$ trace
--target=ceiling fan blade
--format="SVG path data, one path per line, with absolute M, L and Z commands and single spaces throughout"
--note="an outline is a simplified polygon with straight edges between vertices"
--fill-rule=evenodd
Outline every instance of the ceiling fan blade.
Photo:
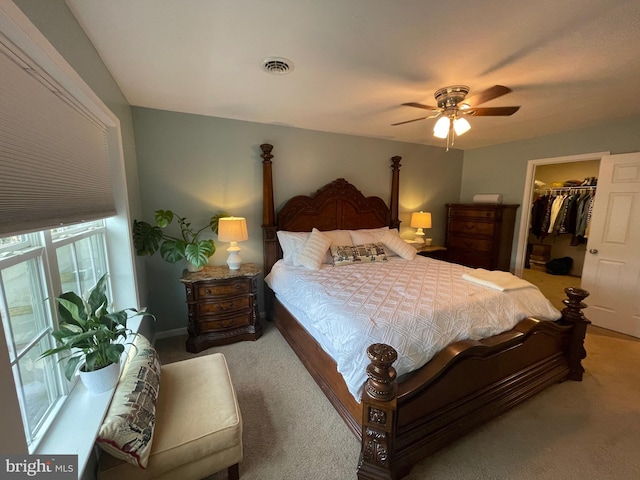
M 432 117 L 423 117 L 415 119 L 406 121 L 391 124 L 391 126 L 395 126 L 413 122 L 423 120 Z
M 429 110 L 437 111 L 441 110 L 440 108 L 436 107 L 413 102 L 409 102 L 411 103 L 404 103 L 401 105 L 406 106 L 407 106 L 424 109 Z
M 508 116 L 513 114 L 519 110 L 520 106 L 511 106 L 507 107 L 496 107 L 474 108 L 469 109 L 467 113 L 465 110 L 461 109 L 458 111 L 460 112 L 474 116 Z
M 465 99 L 464 102 L 469 104 L 473 106 L 482 104 L 511 92 L 512 90 L 505 86 L 500 85 L 496 85 Z

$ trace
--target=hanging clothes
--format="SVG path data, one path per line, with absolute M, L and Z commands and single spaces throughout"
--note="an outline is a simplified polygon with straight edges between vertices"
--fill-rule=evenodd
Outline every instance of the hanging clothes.
M 588 236 L 587 231 L 587 227 L 590 221 L 594 201 L 595 201 L 595 192 L 589 192 L 581 195 L 577 202 L 577 209 L 576 228 L 570 244 L 575 246 L 585 242 Z
M 548 194 L 540 196 L 536 199 L 533 202 L 531 211 L 530 228 L 531 233 L 539 239 L 543 232 L 543 225 L 548 203 L 550 198 Z

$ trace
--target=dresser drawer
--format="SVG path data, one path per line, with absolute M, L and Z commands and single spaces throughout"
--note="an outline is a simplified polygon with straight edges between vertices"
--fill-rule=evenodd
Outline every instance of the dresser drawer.
M 252 304 L 252 297 L 248 296 L 238 297 L 230 299 L 221 300 L 216 302 L 204 302 L 196 304 L 197 311 L 198 315 L 203 315 L 216 314 L 241 310 L 247 310 Z
M 215 284 L 198 286 L 196 290 L 196 298 L 201 299 L 238 294 L 247 294 L 252 291 L 250 278 L 246 280 L 237 281 L 226 283 L 218 282 Z
M 490 240 L 484 240 L 476 238 L 454 237 L 449 239 L 448 248 L 453 249 L 458 249 L 470 252 L 483 253 L 491 254 L 493 247 L 493 242 Z
M 471 219 L 459 219 L 457 218 L 450 221 L 449 230 L 452 232 L 463 234 L 482 235 L 493 235 L 495 230 L 495 223 L 480 222 L 474 221 Z
M 493 219 L 497 218 L 498 213 L 495 209 L 491 208 L 472 208 L 454 207 L 449 208 L 449 216 L 459 218 L 467 218 L 471 217 L 474 218 Z

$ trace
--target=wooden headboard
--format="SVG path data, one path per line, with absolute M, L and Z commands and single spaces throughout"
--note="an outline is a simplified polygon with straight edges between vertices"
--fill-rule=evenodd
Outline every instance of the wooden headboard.
M 285 203 L 276 216 L 274 207 L 272 169 L 272 144 L 261 144 L 263 163 L 263 232 L 264 276 L 269 273 L 273 264 L 283 256 L 276 237 L 277 230 L 310 232 L 314 227 L 322 231 L 341 229 L 348 230 L 383 227 L 398 228 L 400 223 L 398 218 L 399 174 L 401 156 L 392 156 L 392 186 L 389 206 L 379 197 L 366 197 L 353 185 L 344 179 L 340 178 L 322 187 L 311 196 L 299 195 L 290 199 Z

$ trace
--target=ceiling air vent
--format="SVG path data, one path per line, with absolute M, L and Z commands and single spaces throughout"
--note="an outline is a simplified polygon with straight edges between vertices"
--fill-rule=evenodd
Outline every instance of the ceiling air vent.
M 283 75 L 288 73 L 294 69 L 293 62 L 285 58 L 279 57 L 270 57 L 263 60 L 262 64 L 262 68 L 268 73 L 275 75 Z

